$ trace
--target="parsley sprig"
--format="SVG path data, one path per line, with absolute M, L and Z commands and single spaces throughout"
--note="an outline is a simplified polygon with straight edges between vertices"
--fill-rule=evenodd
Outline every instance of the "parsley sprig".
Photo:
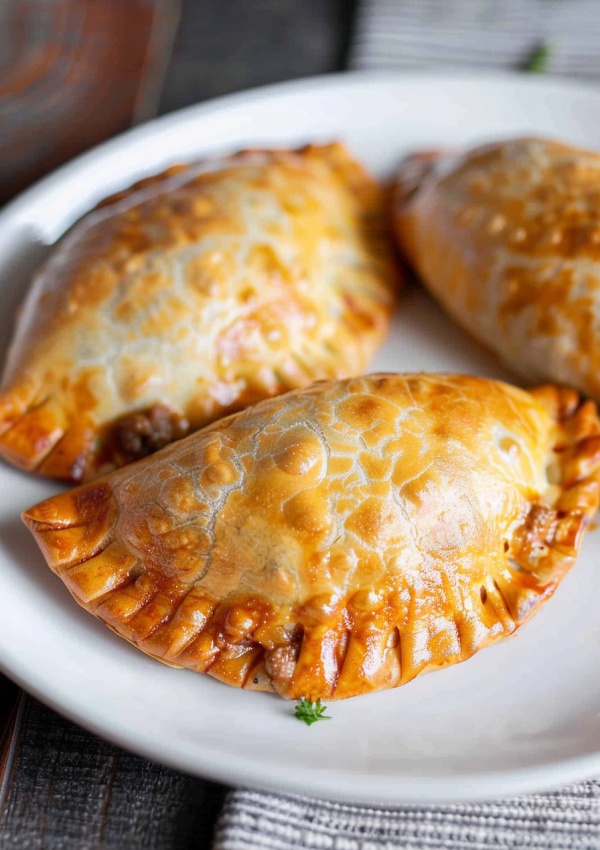
M 298 702 L 295 708 L 295 717 L 304 722 L 309 726 L 318 721 L 323 720 L 331 719 L 331 717 L 324 714 L 328 707 L 323 705 L 320 698 L 316 702 L 312 702 L 303 697 Z
M 547 43 L 541 43 L 532 56 L 527 66 L 527 71 L 534 73 L 543 73 L 548 70 L 549 61 L 551 57 L 551 49 Z

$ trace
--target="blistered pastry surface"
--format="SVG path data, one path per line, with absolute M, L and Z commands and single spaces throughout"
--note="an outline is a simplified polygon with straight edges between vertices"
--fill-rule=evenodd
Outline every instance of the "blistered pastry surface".
M 150 450 L 252 402 L 325 378 L 360 372 L 383 337 L 392 303 L 395 277 L 385 231 L 380 190 L 340 144 L 293 151 L 250 152 L 196 166 L 176 167 L 108 200 L 64 237 L 34 283 L 18 323 L 0 393 L 0 454 L 19 465 L 60 477 L 84 481 L 136 458 L 135 448 Z M 119 418 L 138 411 L 147 418 L 123 425 Z M 161 417 L 158 440 L 153 422 L 157 409 Z
M 318 385 L 262 403 L 202 431 L 98 482 L 48 500 L 24 515 L 49 563 L 80 603 L 122 635 L 164 661 L 210 673 L 234 685 L 272 689 L 287 697 L 340 698 L 403 684 L 424 671 L 453 664 L 513 632 L 549 596 L 575 560 L 587 519 L 597 508 L 600 426 L 593 403 L 579 404 L 574 392 L 550 387 L 528 393 L 501 383 L 463 376 L 378 375 Z
M 403 251 L 425 283 L 456 320 L 519 373 L 531 381 L 550 380 L 567 384 L 600 398 L 600 155 L 544 139 L 517 139 L 480 148 L 460 158 L 442 157 L 431 169 L 432 153 L 409 158 L 400 170 L 396 201 L 396 231 Z

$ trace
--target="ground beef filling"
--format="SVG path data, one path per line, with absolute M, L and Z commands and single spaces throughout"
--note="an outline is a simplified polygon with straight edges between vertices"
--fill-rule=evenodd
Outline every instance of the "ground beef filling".
M 156 404 L 144 410 L 134 412 L 123 417 L 116 423 L 114 429 L 115 449 L 125 462 L 134 461 L 150 454 L 174 441 L 183 437 L 188 432 L 189 424 L 184 417 L 162 404 Z

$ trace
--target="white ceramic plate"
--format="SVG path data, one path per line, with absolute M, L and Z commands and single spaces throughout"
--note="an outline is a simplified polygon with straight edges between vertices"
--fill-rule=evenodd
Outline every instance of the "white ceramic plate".
M 240 691 L 203 676 L 163 666 L 131 647 L 78 607 L 48 568 L 18 516 L 20 511 L 56 491 L 57 486 L 0 465 L 0 667 L 27 690 L 83 726 L 123 746 L 175 767 L 228 782 L 372 803 L 447 801 L 526 792 L 600 773 L 600 531 L 588 536 L 581 558 L 547 607 L 513 639 L 488 649 L 466 663 L 415 681 L 405 688 L 330 704 L 331 721 L 308 727 L 292 718 L 293 706 L 273 696 Z M 600 148 L 600 94 L 591 89 L 522 76 L 488 78 L 393 75 L 344 75 L 276 86 L 188 109 L 138 128 L 75 160 L 22 195 L 0 214 L 0 281 L 3 347 L 12 328 L 14 311 L 33 271 L 65 228 L 103 196 L 171 163 L 208 153 L 258 145 L 294 145 L 311 140 L 344 139 L 381 177 L 391 172 L 402 155 L 413 148 L 472 143 L 515 134 L 546 134 Z M 421 291 L 405 295 L 390 335 L 372 368 L 392 370 L 455 370 L 511 379 L 499 366 L 471 343 Z

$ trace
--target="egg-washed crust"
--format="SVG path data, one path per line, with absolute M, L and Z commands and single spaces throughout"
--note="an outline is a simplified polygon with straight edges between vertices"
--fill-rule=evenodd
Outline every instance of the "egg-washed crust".
M 380 188 L 340 143 L 291 151 L 246 151 L 223 159 L 173 167 L 105 200 L 67 233 L 35 279 L 18 323 L 0 390 L 0 456 L 25 469 L 76 482 L 92 480 L 221 417 L 257 401 L 319 380 L 362 372 L 386 332 L 397 280 Z
M 167 663 L 205 672 L 234 686 L 275 691 L 285 698 L 343 698 L 404 684 L 423 672 L 454 664 L 516 631 L 554 591 L 575 560 L 586 524 L 598 507 L 600 483 L 600 424 L 593 401 L 580 404 L 576 392 L 551 385 L 527 392 L 497 382 L 463 376 L 379 375 L 317 385 L 257 404 L 97 482 L 49 499 L 22 515 L 54 572 L 62 579 L 78 603 L 140 649 Z
M 436 298 L 461 326 L 530 382 L 552 381 L 573 386 L 586 394 L 600 399 L 600 154 L 552 141 L 527 138 L 500 142 L 474 149 L 463 156 L 426 152 L 408 157 L 400 167 L 394 194 L 395 231 L 403 254 Z

